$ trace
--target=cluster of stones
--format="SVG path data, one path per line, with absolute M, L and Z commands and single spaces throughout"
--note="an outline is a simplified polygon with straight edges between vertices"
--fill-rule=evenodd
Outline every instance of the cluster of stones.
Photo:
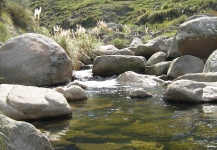
M 217 17 L 202 16 L 202 17 L 192 19 L 180 25 L 175 36 L 171 38 L 163 37 L 150 40 L 144 44 L 141 39 L 135 37 L 129 47 L 120 50 L 111 45 L 102 46 L 98 49 L 93 51 L 89 57 L 83 54 L 80 60 L 82 64 L 86 65 L 93 64 L 92 71 L 93 75 L 106 77 L 115 75 L 119 75 L 116 81 L 122 84 L 128 84 L 135 83 L 145 87 L 164 85 L 168 82 L 164 80 L 172 80 L 168 86 L 164 95 L 164 99 L 170 101 L 188 102 L 192 103 L 217 102 L 217 72 Z M 47 138 L 31 125 L 27 123 L 14 120 L 35 120 L 48 118 L 71 117 L 72 111 L 68 101 L 81 100 L 89 98 L 85 92 L 86 86 L 78 83 L 71 82 L 72 78 L 72 68 L 70 59 L 62 48 L 52 40 L 44 36 L 32 33 L 28 33 L 9 39 L 0 49 L 0 77 L 4 78 L 4 84 L 0 84 L 0 111 L 5 115 L 0 115 L 0 123 L 1 121 L 0 131 L 7 136 L 7 131 L 13 132 L 9 145 L 9 149 L 35 149 L 36 146 L 39 149 L 52 149 Z M 137 89 L 133 89 L 127 92 L 130 98 L 147 98 L 153 96 L 145 91 L 141 88 Z M 69 83 L 66 87 L 46 88 L 43 86 L 52 86 L 64 83 Z M 35 139 L 33 142 L 24 137 Z

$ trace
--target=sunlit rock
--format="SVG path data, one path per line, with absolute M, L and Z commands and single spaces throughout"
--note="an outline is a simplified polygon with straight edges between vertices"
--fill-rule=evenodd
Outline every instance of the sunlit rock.
M 62 94 L 59 93 L 54 90 L 46 88 L 41 88 L 30 86 L 15 85 L 11 85 L 1 84 L 0 87 L 0 111 L 5 115 L 13 119 L 18 120 L 37 120 L 47 118 L 69 117 L 71 116 L 72 112 L 71 108 L 67 101 Z
M 26 122 L 20 121 L 16 121 L 5 116 L 1 114 L 0 115 L 0 139 L 1 143 L 0 145 L 1 149 L 18 150 L 52 150 L 51 144 L 50 143 L 47 137 L 46 137 L 38 130 L 32 125 Z
M 189 73 L 199 73 L 203 72 L 204 63 L 202 59 L 189 55 L 185 55 L 180 57 L 176 59 L 175 59 L 172 61 L 167 73 L 168 77 L 171 77 L 169 78 L 174 79 L 182 75 Z
M 0 76 L 4 78 L 7 84 L 16 84 L 25 85 L 40 86 L 58 84 L 68 82 L 70 82 L 72 77 L 72 65 L 70 60 L 63 48 L 59 45 L 53 40 L 49 38 L 39 34 L 32 33 L 28 33 L 9 39 L 0 49 Z
M 178 80 L 173 82 L 169 85 L 168 85 L 167 89 L 164 95 L 164 99 L 168 101 L 177 102 L 196 103 L 213 102 L 217 102 L 217 82 L 197 82 L 189 80 Z
M 94 76 L 96 75 L 103 76 L 109 76 L 118 75 L 127 71 L 144 72 L 145 72 L 146 66 L 146 60 L 144 57 L 140 56 L 136 56 L 120 55 L 112 55 L 108 56 L 99 56 L 94 59 L 92 71 Z

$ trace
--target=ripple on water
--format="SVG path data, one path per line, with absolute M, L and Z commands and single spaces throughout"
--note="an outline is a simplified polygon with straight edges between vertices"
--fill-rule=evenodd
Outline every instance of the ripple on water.
M 152 98 L 144 99 L 128 99 L 126 93 L 128 89 L 137 87 L 134 85 L 122 85 L 116 82 L 114 78 L 94 80 L 89 80 L 93 76 L 88 74 L 89 79 L 82 81 L 89 87 L 87 90 L 90 98 L 86 101 L 71 102 L 70 104 L 73 110 L 73 116 L 71 120 L 67 120 L 67 127 L 64 122 L 58 121 L 50 121 L 45 123 L 41 122 L 35 124 L 37 128 L 50 135 L 50 139 L 54 148 L 64 150 L 96 150 L 100 149 L 119 150 L 141 150 L 145 149 L 164 150 L 181 150 L 185 149 L 200 150 L 206 149 L 213 150 L 217 148 L 217 121 L 216 117 L 217 113 L 217 106 L 213 105 L 201 105 L 179 104 L 173 104 L 162 101 L 162 96 L 165 90 L 162 86 L 143 86 L 144 89 L 154 95 Z M 79 72 L 80 76 L 84 77 L 81 72 Z M 90 74 L 90 70 L 85 72 Z

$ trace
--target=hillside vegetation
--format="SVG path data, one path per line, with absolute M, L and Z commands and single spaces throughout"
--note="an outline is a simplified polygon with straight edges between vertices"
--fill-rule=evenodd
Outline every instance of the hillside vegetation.
M 167 23 L 177 18 L 182 16 L 184 14 L 190 16 L 194 14 L 205 13 L 215 13 L 217 10 L 217 2 L 214 0 L 203 0 L 205 1 L 197 0 L 124 0 L 126 1 L 120 0 L 70 0 L 72 1 L 64 0 L 31 0 L 30 6 L 32 10 L 41 6 L 43 10 L 42 14 L 41 23 L 44 26 L 51 28 L 56 24 L 61 25 L 64 29 L 71 28 L 75 28 L 76 24 L 80 24 L 84 27 L 91 27 L 95 26 L 97 21 L 102 19 L 106 22 L 112 22 L 124 24 L 135 24 L 139 25 L 150 24 L 163 24 L 162 26 L 167 26 L 163 23 Z

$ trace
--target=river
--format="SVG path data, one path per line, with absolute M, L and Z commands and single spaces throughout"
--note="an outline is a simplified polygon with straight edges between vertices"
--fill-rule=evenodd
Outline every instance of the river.
M 48 136 L 54 149 L 57 150 L 191 150 L 212 150 L 217 149 L 217 105 L 213 104 L 201 104 L 197 105 L 185 104 L 173 104 L 163 101 L 163 94 L 166 88 L 160 85 L 156 86 L 142 86 L 145 90 L 153 95 L 153 98 L 143 99 L 131 99 L 126 95 L 126 91 L 137 86 L 138 85 L 123 85 L 116 83 L 114 77 L 105 79 L 103 78 L 92 78 L 90 70 L 76 72 L 77 80 L 82 80 L 84 84 L 88 85 L 87 92 L 89 96 L 89 99 L 85 101 L 70 102 L 73 112 L 71 119 L 55 120 L 32 122 L 35 126 Z

